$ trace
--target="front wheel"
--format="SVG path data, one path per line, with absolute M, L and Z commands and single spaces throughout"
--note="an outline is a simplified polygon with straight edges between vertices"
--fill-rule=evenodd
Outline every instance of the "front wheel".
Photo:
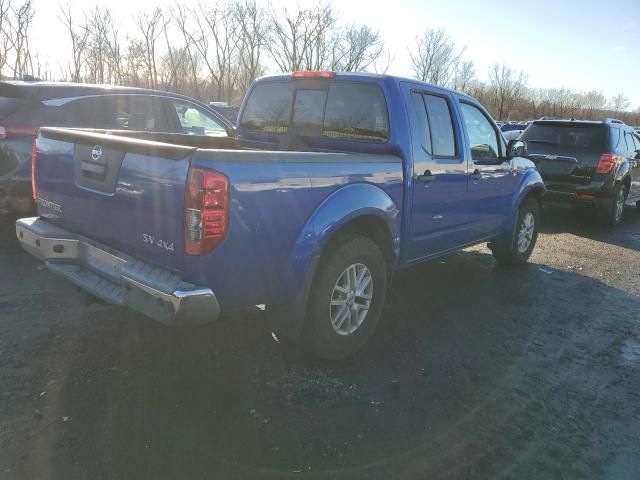
M 514 265 L 518 265 L 526 263 L 530 256 L 535 246 L 537 240 L 540 222 L 540 210 L 538 202 L 532 198 L 527 198 L 521 205 L 519 209 L 515 233 L 510 240 L 499 242 L 492 242 L 490 245 L 494 258 L 501 264 Z
M 334 247 L 321 258 L 310 294 L 303 338 L 305 344 L 315 355 L 325 359 L 338 360 L 353 354 L 361 348 L 372 335 L 380 318 L 385 299 L 387 286 L 387 274 L 384 258 L 378 245 L 370 239 L 362 236 L 351 236 Z

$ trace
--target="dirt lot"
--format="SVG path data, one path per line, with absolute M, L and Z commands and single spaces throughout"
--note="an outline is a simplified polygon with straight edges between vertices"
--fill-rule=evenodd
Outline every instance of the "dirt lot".
M 214 326 L 184 331 L 169 330 L 125 309 L 87 302 L 85 295 L 47 271 L 18 248 L 10 224 L 0 227 L 0 479 L 112 479 L 287 478 L 386 479 L 583 478 L 640 479 L 640 215 L 629 209 L 620 228 L 602 230 L 586 218 L 563 212 L 547 212 L 545 229 L 529 266 L 514 270 L 497 268 L 486 248 L 472 249 L 398 275 L 378 334 L 368 348 L 352 360 L 326 366 L 303 358 L 273 342 L 260 312 L 223 320 Z

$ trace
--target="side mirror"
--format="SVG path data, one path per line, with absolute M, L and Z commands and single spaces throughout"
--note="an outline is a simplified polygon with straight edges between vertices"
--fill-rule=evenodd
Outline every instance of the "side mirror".
M 522 140 L 509 140 L 507 147 L 507 158 L 510 159 L 514 157 L 526 157 L 528 154 L 528 150 L 527 143 Z

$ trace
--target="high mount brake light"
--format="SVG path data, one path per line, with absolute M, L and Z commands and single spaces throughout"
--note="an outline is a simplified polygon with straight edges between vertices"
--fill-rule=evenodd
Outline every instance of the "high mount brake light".
M 208 253 L 220 244 L 226 235 L 228 227 L 229 187 L 228 179 L 220 172 L 197 167 L 191 167 L 188 173 L 185 194 L 185 211 L 184 226 L 185 252 L 190 255 L 203 255 Z
M 294 71 L 291 75 L 292 78 L 335 78 L 335 72 L 329 71 Z

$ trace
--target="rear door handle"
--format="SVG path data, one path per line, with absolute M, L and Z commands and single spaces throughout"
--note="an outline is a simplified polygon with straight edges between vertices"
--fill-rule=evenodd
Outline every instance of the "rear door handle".
M 476 168 L 470 176 L 471 179 L 476 180 L 481 180 L 482 178 L 482 176 L 479 170 L 477 169 Z
M 418 175 L 417 180 L 423 182 L 429 182 L 434 181 L 436 177 L 432 174 L 430 170 L 425 170 L 425 171 L 422 175 Z

